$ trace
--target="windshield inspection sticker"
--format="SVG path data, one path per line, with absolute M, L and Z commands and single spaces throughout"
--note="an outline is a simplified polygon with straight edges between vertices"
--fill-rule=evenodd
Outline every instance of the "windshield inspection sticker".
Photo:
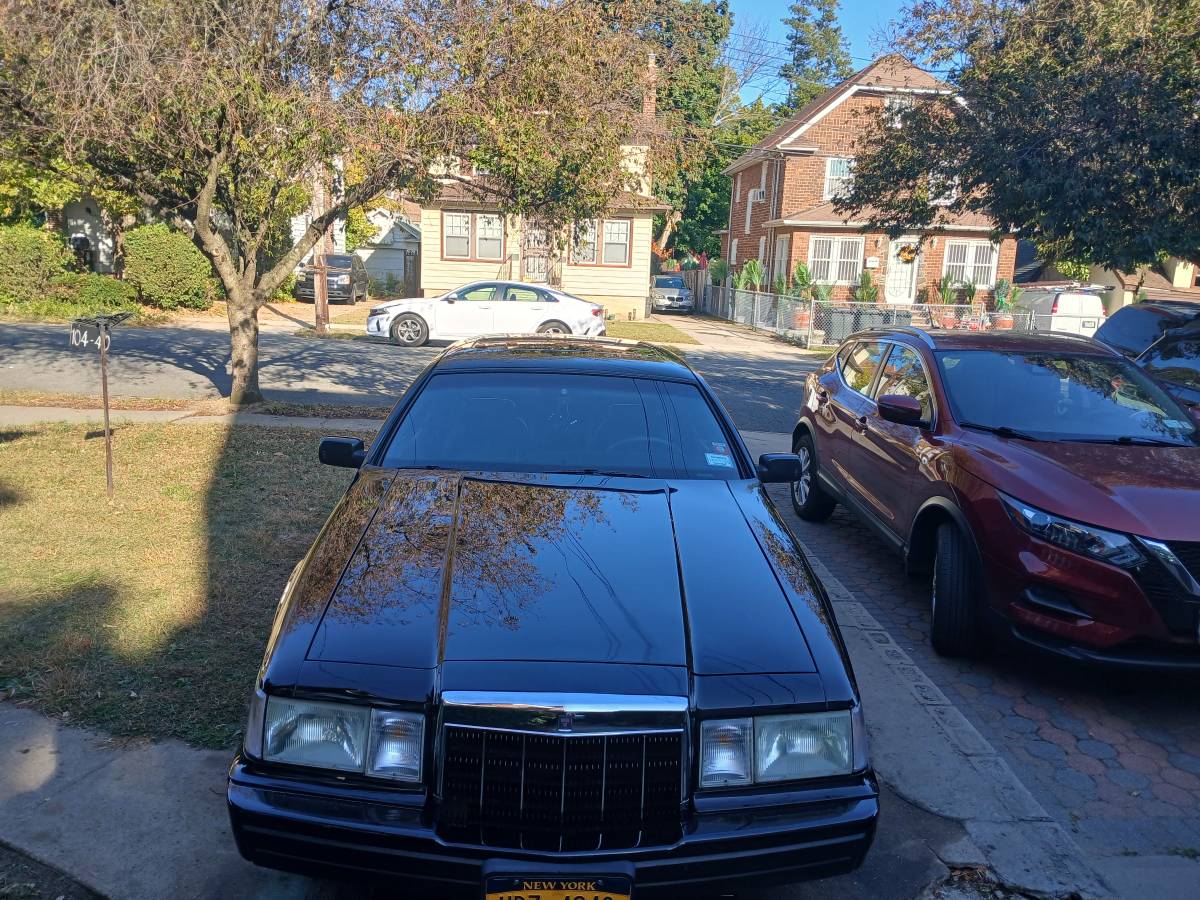
M 733 458 L 730 454 L 730 448 L 718 440 L 715 440 L 711 445 L 714 451 L 704 455 L 710 466 L 719 466 L 722 468 L 733 469 Z

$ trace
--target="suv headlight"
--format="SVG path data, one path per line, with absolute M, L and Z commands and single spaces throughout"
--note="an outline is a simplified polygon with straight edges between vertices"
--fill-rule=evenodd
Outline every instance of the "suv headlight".
M 1015 524 L 1029 533 L 1048 542 L 1072 551 L 1124 568 L 1133 568 L 1145 562 L 1145 557 L 1130 538 L 1126 535 L 1062 518 L 1051 514 L 997 491 L 998 495 Z
M 341 285 L 349 285 L 351 280 L 350 276 L 348 274 L 338 275 L 336 279 L 336 284 Z
M 403 781 L 420 782 L 424 744 L 424 718 L 422 714 L 376 709 L 345 704 L 266 696 L 264 705 L 257 690 L 251 705 L 251 720 L 247 729 L 245 746 L 248 753 L 268 761 L 340 771 L 359 772 L 368 776 Z M 255 715 L 261 716 L 261 726 L 255 726 Z
M 712 720 L 701 723 L 700 788 L 732 787 L 849 775 L 867 768 L 866 734 L 860 706 L 852 709 L 828 712 L 786 714 L 727 720 Z

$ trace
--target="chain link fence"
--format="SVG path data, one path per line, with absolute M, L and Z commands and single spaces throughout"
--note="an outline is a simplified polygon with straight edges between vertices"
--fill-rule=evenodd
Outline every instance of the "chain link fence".
M 823 301 L 710 285 L 696 284 L 694 291 L 699 300 L 698 311 L 757 329 L 772 332 L 806 347 L 835 346 L 856 331 L 872 328 L 910 326 L 926 329 L 948 329 L 968 331 L 1001 330 L 1030 331 L 1038 327 L 1029 311 L 1016 310 L 1005 313 L 990 311 L 980 304 L 921 304 L 887 305 L 869 302 Z

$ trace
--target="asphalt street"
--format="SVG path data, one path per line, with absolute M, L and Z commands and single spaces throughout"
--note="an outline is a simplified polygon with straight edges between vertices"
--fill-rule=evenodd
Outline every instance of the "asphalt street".
M 316 339 L 274 329 L 260 334 L 260 378 L 266 400 L 300 403 L 392 405 L 416 374 L 446 346 L 445 341 L 410 350 L 376 340 Z M 115 331 L 110 356 L 110 391 L 127 396 L 205 399 L 228 395 L 230 387 L 228 334 L 218 328 L 120 328 Z M 790 431 L 799 405 L 803 374 L 813 363 L 788 352 L 756 355 L 688 345 L 678 348 L 711 382 L 740 428 L 759 431 Z M 0 389 L 99 394 L 98 364 L 95 352 L 70 349 L 65 325 L 0 324 Z

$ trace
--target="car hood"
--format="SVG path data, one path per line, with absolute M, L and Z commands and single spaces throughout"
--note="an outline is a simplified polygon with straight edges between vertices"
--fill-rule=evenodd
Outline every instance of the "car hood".
M 697 675 L 816 672 L 800 621 L 824 622 L 793 596 L 810 588 L 796 572 L 780 572 L 769 556 L 786 557 L 768 524 L 752 528 L 744 510 L 754 505 L 734 494 L 741 482 L 667 482 L 652 479 L 367 472 L 338 508 L 306 564 L 315 572 L 341 571 L 305 652 L 309 663 L 346 663 L 428 669 L 478 661 L 684 667 Z M 353 533 L 361 535 L 350 553 L 346 542 Z M 298 596 L 313 592 L 301 584 Z
M 410 298 L 400 298 L 376 304 L 372 307 L 372 311 L 379 310 L 385 310 L 390 311 L 403 308 L 410 308 L 419 305 L 428 305 L 434 302 L 436 298 L 414 297 Z
M 1200 508 L 1200 447 L 1159 447 L 1069 442 L 1033 442 L 974 435 L 965 441 L 958 462 L 968 471 L 997 488 L 1021 500 L 1052 513 L 1113 530 L 1164 540 L 1200 541 L 1200 517 L 1191 512 Z
M 668 298 L 687 297 L 691 297 L 691 291 L 686 288 L 673 288 L 653 287 L 651 290 L 653 294 Z

